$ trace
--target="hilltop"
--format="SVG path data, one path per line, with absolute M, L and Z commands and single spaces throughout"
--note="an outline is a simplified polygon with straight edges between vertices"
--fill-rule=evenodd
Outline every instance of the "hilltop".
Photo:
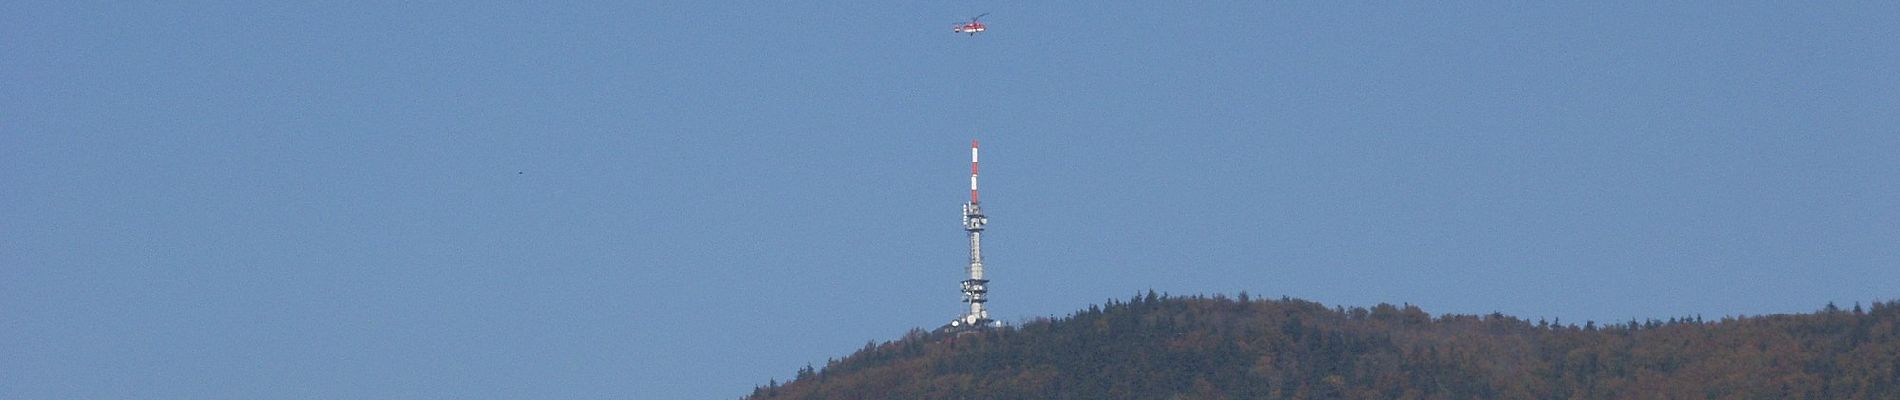
M 793 381 L 757 387 L 748 399 L 968 398 L 1021 399 L 1268 399 L 1661 398 L 1896 398 L 1900 391 L 1900 302 L 1881 302 L 1844 309 L 1831 304 L 1811 314 L 1729 317 L 1706 321 L 1698 316 L 1616 323 L 1531 321 L 1501 314 L 1433 316 L 1416 306 L 1382 304 L 1369 308 L 1327 307 L 1315 302 L 1286 298 L 1172 297 L 1150 293 L 1124 301 L 1110 301 L 1061 318 L 1047 318 L 986 332 L 955 335 L 914 330 L 899 340 L 872 344 L 820 368 L 801 368 Z

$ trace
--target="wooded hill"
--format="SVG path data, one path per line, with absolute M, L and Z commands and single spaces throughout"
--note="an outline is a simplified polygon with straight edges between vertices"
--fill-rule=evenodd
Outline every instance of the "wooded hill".
M 1062 318 L 1033 320 L 1019 326 L 959 335 L 914 330 L 898 341 L 868 344 L 856 353 L 818 368 L 800 368 L 794 381 L 757 387 L 749 399 L 1610 399 L 1620 398 L 1697 399 L 1900 399 L 1900 300 L 1842 309 L 1831 304 L 1812 314 L 1729 317 L 1706 321 L 1699 317 L 1579 325 L 1525 320 L 1500 314 L 1432 316 L 1414 305 L 1337 308 L 1295 299 L 1157 296 L 1153 292 L 1124 301 L 1111 301 Z

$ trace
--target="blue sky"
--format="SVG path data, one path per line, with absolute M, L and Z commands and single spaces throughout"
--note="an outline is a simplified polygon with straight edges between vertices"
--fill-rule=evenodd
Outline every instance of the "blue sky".
M 1900 53 L 1896 3 L 1593 2 L 1579 5 L 1464 3 L 1425 4 L 1082 2 L 623 3 L 54 3 L 0 5 L 0 346 L 0 398 L 726 398 L 916 327 L 933 328 L 957 315 L 965 242 L 958 224 L 967 141 L 982 139 L 993 315 L 1007 321 L 1057 315 L 1150 289 L 1177 294 L 1251 293 L 1350 306 L 1410 302 L 1434 313 L 1491 313 L 1572 321 L 1784 313 L 1890 298 L 1900 277 Z M 950 23 L 986 11 L 992 30 L 976 37 L 950 34 Z

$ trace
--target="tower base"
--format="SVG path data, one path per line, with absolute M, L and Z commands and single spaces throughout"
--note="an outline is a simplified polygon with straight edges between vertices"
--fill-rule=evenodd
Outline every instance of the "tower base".
M 963 318 L 956 318 L 956 320 L 950 320 L 950 324 L 945 324 L 941 328 L 937 328 L 936 334 L 975 334 L 975 332 L 985 332 L 1004 325 L 994 320 L 990 320 L 990 318 L 981 318 L 975 322 L 963 322 Z
M 965 317 L 956 319 L 937 329 L 935 332 L 940 333 L 950 333 L 955 334 L 959 333 L 978 332 L 996 328 L 1001 326 L 1000 322 L 986 318 L 978 318 L 972 319 L 967 316 Z

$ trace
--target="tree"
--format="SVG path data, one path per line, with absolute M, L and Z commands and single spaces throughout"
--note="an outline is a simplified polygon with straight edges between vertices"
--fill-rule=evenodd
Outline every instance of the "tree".
M 1704 323 L 1697 317 L 1597 326 L 1590 320 L 1581 328 L 1541 320 L 1535 325 L 1497 312 L 1485 316 L 1446 314 L 1433 318 L 1415 306 L 1334 307 L 1288 298 L 1242 302 L 1221 297 L 1141 295 L 1124 304 L 1116 300 L 1063 317 L 1030 320 L 1018 327 L 965 335 L 940 335 L 914 330 L 898 341 L 867 345 L 852 355 L 826 363 L 821 371 L 807 364 L 790 383 L 770 381 L 747 398 L 1185 398 L 1617 398 L 1651 396 L 1663 398 L 1900 398 L 1900 366 L 1889 356 L 1900 351 L 1900 302 L 1876 302 L 1858 314 L 1823 309 L 1813 314 L 1726 318 Z

